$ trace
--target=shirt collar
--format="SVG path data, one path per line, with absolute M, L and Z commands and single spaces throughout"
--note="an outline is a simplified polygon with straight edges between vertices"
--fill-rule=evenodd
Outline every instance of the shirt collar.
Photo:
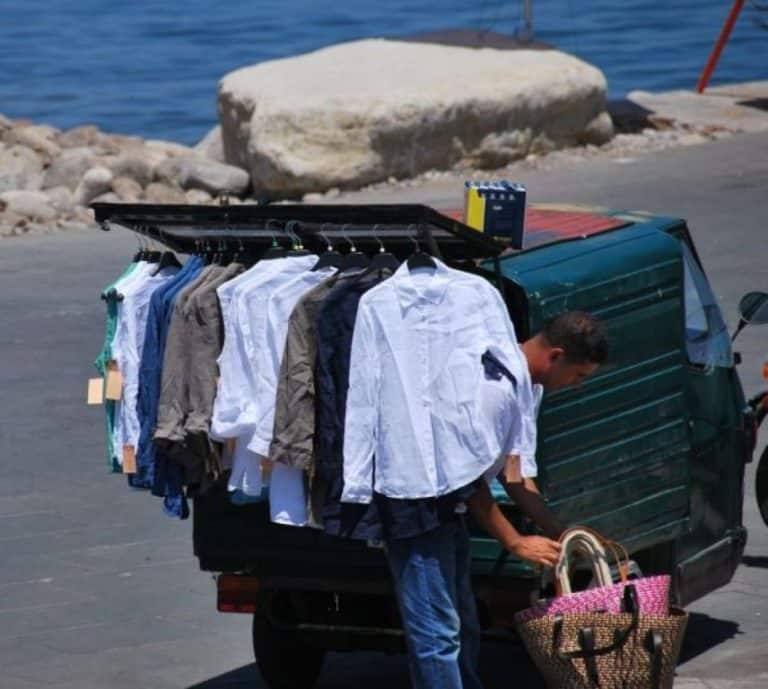
M 421 303 L 428 302 L 434 304 L 440 303 L 451 280 L 453 271 L 438 259 L 434 258 L 436 269 L 417 269 L 416 274 L 411 273 L 406 261 L 400 266 L 391 278 L 400 303 L 402 308 L 406 309 Z

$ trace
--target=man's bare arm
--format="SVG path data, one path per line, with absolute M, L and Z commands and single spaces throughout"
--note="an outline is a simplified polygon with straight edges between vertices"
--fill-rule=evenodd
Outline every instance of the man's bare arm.
M 510 497 L 520 509 L 540 527 L 549 538 L 558 539 L 566 528 L 548 507 L 544 501 L 534 480 L 529 478 L 522 478 L 519 470 L 520 462 L 519 457 L 510 456 L 504 471 L 499 475 L 499 479 Z
M 522 536 L 506 518 L 493 498 L 485 481 L 480 481 L 480 485 L 468 502 L 469 509 L 473 517 L 488 533 L 494 537 L 508 550 L 521 558 L 537 564 L 552 567 L 557 563 L 560 547 L 559 543 L 540 536 Z

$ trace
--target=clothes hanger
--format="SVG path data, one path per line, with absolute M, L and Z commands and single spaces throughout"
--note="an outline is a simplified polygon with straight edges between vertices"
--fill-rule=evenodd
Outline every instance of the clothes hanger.
M 297 220 L 292 220 L 287 224 L 286 229 L 292 241 L 292 248 L 288 253 L 289 256 L 302 256 L 309 255 L 310 252 L 305 249 L 302 243 L 300 236 L 293 230 L 301 225 Z
M 368 274 L 378 271 L 380 275 L 384 270 L 388 270 L 392 272 L 396 271 L 400 266 L 400 262 L 395 255 L 385 249 L 384 244 L 376 233 L 376 230 L 380 225 L 374 225 L 372 232 L 374 238 L 379 245 L 379 250 L 373 257 L 366 272 Z
M 344 225 L 341 230 L 343 236 L 350 245 L 350 251 L 345 257 L 341 268 L 341 272 L 346 272 L 352 270 L 366 269 L 370 264 L 370 260 L 367 255 L 357 250 L 356 246 L 347 235 L 345 230 L 349 225 Z
M 409 270 L 422 267 L 436 269 L 437 265 L 431 255 L 422 251 L 417 238 L 409 234 L 409 239 L 415 244 L 415 251 L 407 260 L 407 265 Z M 411 225 L 408 229 L 415 227 L 415 225 Z
M 245 251 L 243 242 L 241 238 L 238 238 L 238 247 L 235 252 L 232 258 L 232 262 L 235 263 L 239 262 L 242 258 Z
M 318 233 L 325 241 L 327 245 L 326 251 L 320 255 L 318 260 L 311 270 L 315 271 L 329 267 L 333 267 L 337 269 L 341 268 L 343 264 L 344 258 L 342 254 L 335 250 L 331 241 L 324 232 L 324 227 L 330 223 L 324 223 Z
M 161 252 L 155 249 L 154 242 L 153 238 L 150 235 L 149 239 L 148 250 L 144 260 L 150 263 L 158 263 L 161 257 Z M 148 228 L 144 228 L 143 231 L 146 232 Z
M 228 248 L 228 244 L 226 239 L 219 239 L 217 242 L 217 253 L 214 259 L 214 261 L 217 265 L 224 266 L 228 263 L 227 258 Z
M 272 239 L 272 244 L 265 252 L 262 257 L 262 259 L 271 259 L 286 257 L 286 250 L 278 242 L 275 235 L 270 230 L 270 224 L 275 220 L 268 219 L 265 224 L 265 228 L 270 232 Z
M 158 274 L 162 269 L 169 267 L 176 267 L 181 268 L 182 266 L 175 254 L 171 251 L 166 250 L 161 255 L 158 263 L 157 268 L 153 274 L 153 276 Z M 158 232 L 160 233 L 161 239 L 164 237 L 162 229 L 158 228 Z
M 137 243 L 137 251 L 132 258 L 132 262 L 136 263 L 142 260 L 144 249 L 142 242 L 142 238 L 138 231 L 139 230 L 134 230 L 134 235 L 136 239 Z

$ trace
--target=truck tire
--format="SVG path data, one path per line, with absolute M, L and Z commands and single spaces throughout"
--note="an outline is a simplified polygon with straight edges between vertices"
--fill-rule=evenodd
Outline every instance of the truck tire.
M 755 486 L 757 503 L 762 518 L 765 524 L 768 525 L 768 448 L 766 448 L 759 461 L 757 469 Z
M 264 617 L 255 614 L 253 622 L 253 645 L 255 658 L 260 672 L 270 689 L 312 689 L 316 683 L 321 670 L 326 650 L 307 644 L 296 632 L 276 628 Z

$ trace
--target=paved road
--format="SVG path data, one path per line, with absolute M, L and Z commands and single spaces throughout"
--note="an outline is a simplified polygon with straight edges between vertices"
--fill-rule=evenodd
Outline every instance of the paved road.
M 131 236 L 95 231 L 0 241 L 0 454 L 4 475 L 0 487 L 0 685 L 5 689 L 59 688 L 96 689 L 260 687 L 251 659 L 248 617 L 216 614 L 211 576 L 199 572 L 191 552 L 191 523 L 167 520 L 147 495 L 128 490 L 121 478 L 106 474 L 100 410 L 83 405 L 85 386 L 102 332 L 103 308 L 97 292 L 119 272 L 135 246 Z M 766 285 L 765 219 L 768 214 L 768 135 L 759 134 L 624 162 L 593 162 L 555 172 L 524 174 L 534 201 L 584 202 L 678 214 L 689 218 L 704 261 L 731 322 L 740 293 Z M 678 689 L 756 689 L 768 686 L 768 529 L 759 522 L 753 499 L 753 464 L 749 472 L 745 518 L 751 534 L 744 562 L 730 585 L 695 604 Z M 320 684 L 323 689 L 365 686 L 370 689 L 407 687 L 403 658 L 368 654 L 331 657 Z M 519 652 L 490 645 L 484 651 L 484 672 L 489 687 L 532 686 Z M 743 376 L 747 390 L 756 389 L 768 331 L 756 329 L 744 335 L 739 346 L 744 354 Z M 375 200 L 423 200 L 443 206 L 460 206 L 460 190 L 437 186 Z

